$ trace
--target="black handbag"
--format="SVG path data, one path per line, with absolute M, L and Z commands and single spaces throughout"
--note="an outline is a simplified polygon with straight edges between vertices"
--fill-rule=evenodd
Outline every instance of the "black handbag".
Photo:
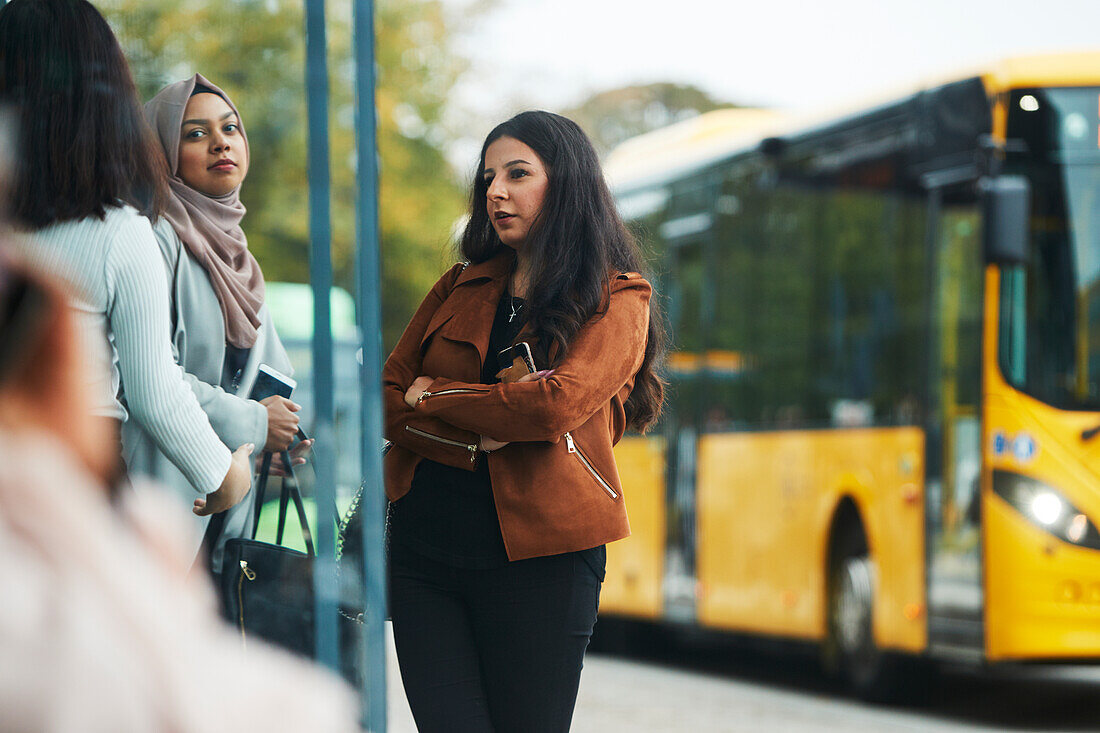
M 225 617 L 238 628 L 244 641 L 254 635 L 310 659 L 315 655 L 313 564 L 315 552 L 299 486 L 287 451 L 280 454 L 288 474 L 282 484 L 275 544 L 259 541 L 255 537 L 264 503 L 273 454 L 265 454 L 256 488 L 252 535 L 248 538 L 231 538 L 225 544 L 221 574 L 216 579 Z M 362 517 L 359 511 L 364 489 L 361 485 L 338 529 L 338 561 L 340 665 L 342 675 L 355 685 L 363 680 L 357 656 L 363 632 L 364 595 L 361 556 Z M 306 549 L 305 553 L 281 546 L 290 503 L 294 503 Z M 213 517 L 203 545 L 212 550 L 224 522 L 224 513 Z M 382 450 L 383 456 L 391 446 L 387 441 Z
M 312 658 L 315 653 L 313 563 L 315 551 L 297 480 L 288 453 L 281 454 L 287 475 L 283 482 L 275 544 L 255 540 L 255 534 L 263 506 L 273 454 L 265 454 L 256 490 L 255 511 L 251 538 L 230 538 L 225 544 L 220 582 L 220 589 L 226 618 L 237 627 L 245 641 L 254 635 L 303 656 Z M 296 509 L 306 549 L 305 553 L 281 546 L 289 505 L 292 501 Z

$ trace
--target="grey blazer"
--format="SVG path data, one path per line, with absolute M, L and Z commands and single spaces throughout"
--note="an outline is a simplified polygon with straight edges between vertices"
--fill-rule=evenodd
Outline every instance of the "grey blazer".
M 162 218 L 154 228 L 170 282 L 173 351 L 176 358 L 218 437 L 232 450 L 250 441 L 256 445 L 255 457 L 262 451 L 267 435 L 267 412 L 260 403 L 247 399 L 261 364 L 266 364 L 289 376 L 293 371 L 285 350 L 277 335 L 265 305 L 260 311 L 261 325 L 237 388 L 222 383 L 225 348 L 225 332 L 222 312 L 206 271 L 192 258 L 167 220 Z M 196 553 L 209 518 L 195 516 L 190 509 L 197 493 L 184 476 L 156 446 L 153 440 L 135 420 L 123 424 L 123 454 L 130 473 L 147 476 L 168 487 L 179 500 L 182 510 L 193 519 L 193 543 Z M 254 493 L 250 492 L 242 502 L 229 511 L 224 531 L 214 556 L 215 567 L 220 567 L 222 548 L 226 539 L 251 531 Z

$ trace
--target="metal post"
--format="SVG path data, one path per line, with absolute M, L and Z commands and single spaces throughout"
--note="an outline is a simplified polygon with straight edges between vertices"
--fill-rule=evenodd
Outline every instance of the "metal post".
M 317 661 L 338 670 L 337 590 L 335 556 L 335 535 L 334 404 L 333 351 L 330 304 L 332 283 L 330 196 L 328 85 L 324 0 L 305 0 L 306 46 L 306 85 L 308 132 L 308 168 L 310 247 L 310 276 L 313 294 L 314 326 L 312 345 L 315 449 L 313 459 L 316 473 L 317 539 L 314 567 L 315 617 Z
M 374 56 L 374 12 L 372 0 L 356 0 L 354 7 L 354 33 L 357 102 L 356 111 L 358 195 L 357 208 L 357 271 L 358 323 L 361 336 L 362 354 L 360 369 L 361 457 L 363 476 L 367 487 L 361 504 L 363 533 L 365 608 L 365 627 L 360 652 L 364 683 L 362 687 L 361 723 L 366 730 L 383 733 L 386 729 L 385 634 L 384 621 L 386 617 L 384 528 L 385 498 L 382 489 L 382 409 L 381 370 L 382 360 L 378 220 L 378 175 L 376 133 Z

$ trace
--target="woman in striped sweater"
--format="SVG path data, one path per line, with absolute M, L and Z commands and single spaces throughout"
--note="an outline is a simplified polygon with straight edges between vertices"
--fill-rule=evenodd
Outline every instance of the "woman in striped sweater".
M 79 335 L 91 357 L 83 372 L 95 395 L 94 409 L 100 428 L 117 437 L 123 421 L 136 418 L 168 458 L 186 475 L 195 492 L 192 509 L 198 516 L 223 511 L 238 503 L 249 490 L 251 445 L 243 445 L 233 454 L 218 438 L 173 359 L 169 335 L 168 288 L 159 250 L 148 218 L 158 214 L 165 195 L 165 171 L 142 112 L 130 72 L 117 41 L 103 17 L 86 0 L 14 0 L 0 9 L 0 101 L 12 109 L 20 131 L 10 209 L 16 223 L 28 233 L 20 252 L 28 265 L 62 280 L 76 313 Z

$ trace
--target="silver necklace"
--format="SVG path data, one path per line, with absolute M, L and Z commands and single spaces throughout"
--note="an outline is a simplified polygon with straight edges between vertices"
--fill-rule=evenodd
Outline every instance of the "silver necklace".
M 510 324 L 523 308 L 523 303 L 517 308 L 515 304 L 514 296 L 510 293 L 509 295 L 510 299 L 510 305 L 511 313 L 509 317 L 509 322 Z

